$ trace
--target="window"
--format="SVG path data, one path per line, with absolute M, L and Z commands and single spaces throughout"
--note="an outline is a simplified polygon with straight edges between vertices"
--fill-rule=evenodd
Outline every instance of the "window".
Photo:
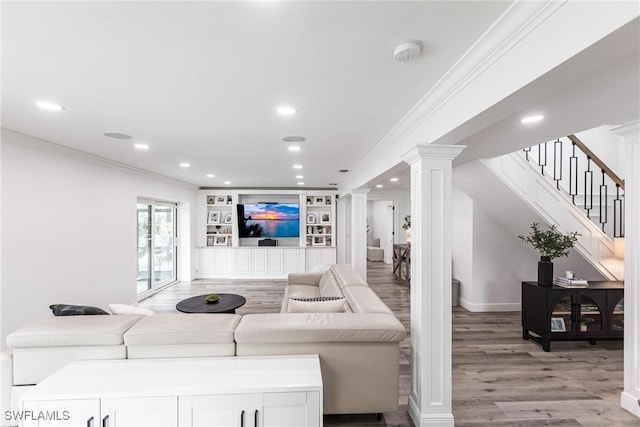
M 165 285 L 176 281 L 177 273 L 177 206 L 171 203 L 163 202 L 139 200 L 137 206 L 137 293 L 140 298 Z

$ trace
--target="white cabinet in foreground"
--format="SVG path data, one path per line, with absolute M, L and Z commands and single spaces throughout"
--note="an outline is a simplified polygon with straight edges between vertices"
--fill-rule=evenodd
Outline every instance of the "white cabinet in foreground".
M 287 356 L 226 357 L 169 359 L 142 359 L 72 362 L 20 396 L 20 403 L 22 411 L 31 411 L 31 417 L 21 422 L 21 427 L 193 427 L 197 426 L 280 427 L 318 427 L 322 425 L 322 382 L 318 355 L 293 355 Z

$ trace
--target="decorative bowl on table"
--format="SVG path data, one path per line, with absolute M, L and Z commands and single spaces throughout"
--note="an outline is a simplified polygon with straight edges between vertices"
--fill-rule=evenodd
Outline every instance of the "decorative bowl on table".
M 215 294 L 212 294 L 205 297 L 205 302 L 208 304 L 215 303 L 219 302 L 220 298 L 219 296 Z

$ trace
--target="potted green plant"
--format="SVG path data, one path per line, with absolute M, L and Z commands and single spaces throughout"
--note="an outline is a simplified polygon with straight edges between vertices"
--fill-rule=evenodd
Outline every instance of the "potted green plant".
M 405 230 L 406 242 L 410 244 L 411 240 L 411 229 L 410 231 L 411 225 L 411 215 L 409 214 L 404 217 L 404 222 L 402 226 L 403 229 Z
M 530 225 L 531 230 L 527 236 L 519 235 L 518 238 L 530 245 L 540 253 L 540 260 L 538 264 L 538 283 L 544 285 L 553 285 L 553 265 L 552 260 L 556 258 L 568 256 L 570 248 L 573 248 L 579 234 L 578 232 L 572 232 L 564 234 L 557 230 L 557 225 L 551 225 L 547 231 L 541 230 L 538 223 L 535 222 Z

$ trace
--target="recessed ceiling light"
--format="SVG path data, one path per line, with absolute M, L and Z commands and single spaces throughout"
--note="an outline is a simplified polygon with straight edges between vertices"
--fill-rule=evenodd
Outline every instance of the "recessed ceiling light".
M 224 181 L 225 186 L 226 185 L 230 185 L 232 183 L 229 181 Z
M 182 164 L 181 162 L 179 166 L 183 168 L 190 168 L 191 166 L 191 164 L 187 162 L 183 162 Z
M 295 178 L 298 179 L 302 179 L 305 177 L 302 175 L 296 175 Z
M 63 106 L 52 102 L 46 101 L 41 101 L 36 101 L 35 103 L 39 108 L 48 110 L 53 111 L 61 111 L 65 109 Z
M 276 112 L 281 115 L 286 115 L 286 116 L 295 114 L 296 113 L 296 109 L 290 106 L 281 106 L 276 109 Z
M 215 176 L 214 174 L 210 173 L 205 175 L 207 176 L 205 177 L 210 178 L 214 178 Z
M 298 182 L 298 185 L 304 185 L 304 182 Z
M 383 185 L 382 184 L 378 184 L 377 183 L 376 188 L 383 188 Z
M 306 141 L 306 138 L 299 136 L 286 136 L 282 138 L 283 141 L 288 142 L 297 142 L 297 143 Z
M 393 177 L 389 179 L 391 180 L 389 181 L 394 182 L 398 182 L 398 178 L 397 177 Z
M 142 143 L 137 143 L 133 145 L 135 149 L 143 151 L 144 150 L 149 150 L 149 145 Z
M 299 164 L 297 164 L 293 165 L 293 168 L 296 169 L 302 169 L 303 167 L 303 166 Z
M 532 116 L 528 116 L 521 119 L 521 123 L 526 124 L 535 123 L 543 120 L 545 116 L 541 115 L 530 115 Z
M 293 145 L 288 147 L 288 150 L 292 152 L 298 152 L 302 149 L 298 146 Z
M 132 137 L 129 135 L 117 132 L 112 132 L 108 131 L 103 133 L 104 136 L 115 139 L 126 140 L 130 140 Z

